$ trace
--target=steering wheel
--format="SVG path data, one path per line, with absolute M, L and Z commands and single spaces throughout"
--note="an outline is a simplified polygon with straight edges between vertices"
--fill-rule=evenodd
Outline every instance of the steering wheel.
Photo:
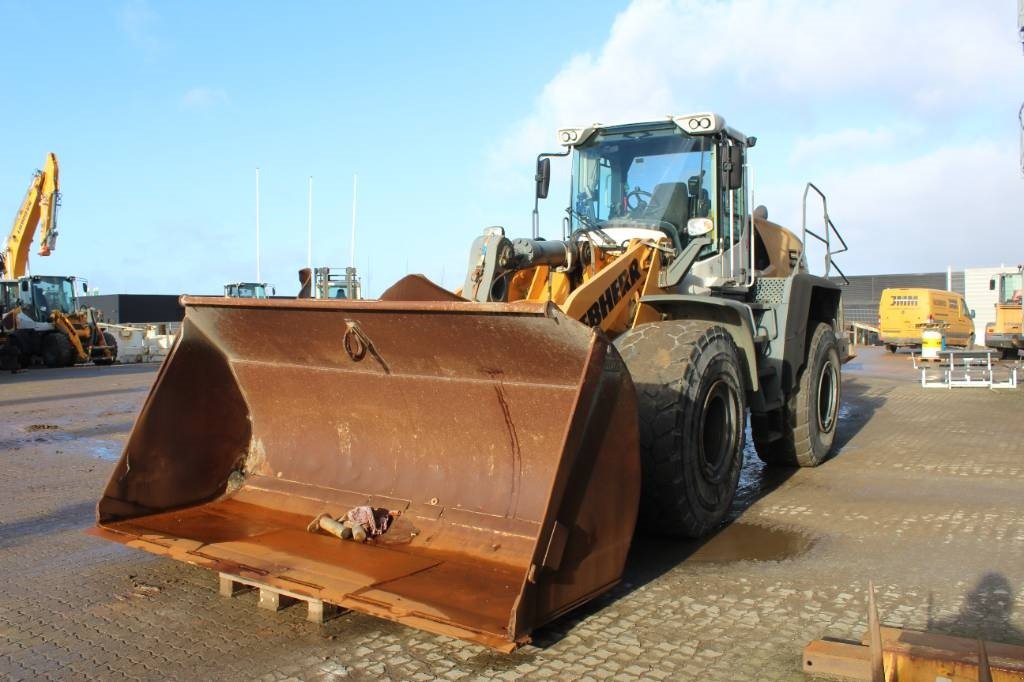
M 646 200 L 652 197 L 651 193 L 637 187 L 625 194 L 624 201 L 626 209 L 632 212 L 646 208 L 648 201 Z M 635 205 L 631 203 L 635 198 Z

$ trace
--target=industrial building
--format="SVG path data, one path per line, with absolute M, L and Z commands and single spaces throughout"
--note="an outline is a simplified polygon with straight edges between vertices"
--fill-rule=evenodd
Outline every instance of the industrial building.
M 964 296 L 967 306 L 974 314 L 976 340 L 978 344 L 983 343 L 985 326 L 994 321 L 994 307 L 996 303 L 996 292 L 989 289 L 989 282 L 996 274 L 1016 270 L 1016 265 L 969 268 L 939 272 L 891 274 L 848 276 L 849 284 L 843 288 L 843 310 L 846 323 L 859 322 L 873 326 L 878 324 L 879 302 L 882 291 L 887 288 L 928 288 L 954 291 Z M 841 282 L 842 278 L 832 278 Z

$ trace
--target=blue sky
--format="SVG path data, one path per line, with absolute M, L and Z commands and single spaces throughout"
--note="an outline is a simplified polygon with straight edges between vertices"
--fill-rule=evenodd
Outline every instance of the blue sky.
M 103 292 L 217 293 L 225 281 L 254 279 L 254 168 L 262 168 L 262 278 L 289 294 L 306 259 L 306 177 L 314 176 L 314 264 L 347 265 L 352 173 L 360 174 L 357 262 L 373 295 L 407 272 L 422 272 L 452 288 L 461 282 L 470 243 L 483 226 L 502 224 L 514 234 L 528 234 L 533 155 L 553 148 L 554 130 L 559 126 L 715 109 L 747 134 L 757 135 L 758 197 L 781 223 L 797 220 L 802 183 L 811 178 L 828 190 L 833 218 L 851 240 L 847 272 L 933 270 L 1024 259 L 999 240 L 1020 231 L 1024 210 L 1017 160 L 1017 108 L 1024 97 L 1024 57 L 1017 42 L 1014 0 L 981 3 L 758 0 L 549 3 L 338 3 L 59 2 L 41 5 L 0 0 L 0 23 L 8 29 L 0 50 L 0 138 L 0 216 L 12 220 L 33 171 L 51 150 L 60 157 L 63 198 L 58 246 L 51 258 L 32 257 L 33 272 L 82 275 Z M 555 233 L 562 196 L 559 183 L 543 210 L 546 232 Z

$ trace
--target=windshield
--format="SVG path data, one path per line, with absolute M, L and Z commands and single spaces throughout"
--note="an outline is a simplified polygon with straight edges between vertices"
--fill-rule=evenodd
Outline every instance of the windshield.
M 75 297 L 73 284 L 71 280 L 63 278 L 50 278 L 38 277 L 32 279 L 30 283 L 31 291 L 30 301 L 26 301 L 29 305 L 23 307 L 31 309 L 34 314 L 29 315 L 38 321 L 47 320 L 53 311 L 58 311 L 68 314 L 73 313 L 75 309 Z
M 343 285 L 330 285 L 328 292 L 329 298 L 335 298 L 342 299 L 349 298 L 347 291 L 347 286 Z
M 229 297 L 254 298 L 267 298 L 265 286 L 260 284 L 254 284 L 244 283 L 242 284 L 228 285 L 226 295 Z
M 1004 275 L 1000 278 L 1001 284 L 999 294 L 999 303 L 1003 304 L 1012 303 L 1020 304 L 1022 301 L 1022 274 L 1012 274 L 1010 275 Z
M 572 226 L 574 230 L 606 226 L 610 223 L 643 223 L 658 230 L 670 225 L 685 238 L 686 223 L 690 218 L 707 217 L 715 221 L 715 200 L 714 145 L 707 137 L 687 137 L 674 124 L 661 129 L 644 129 L 597 134 L 592 142 L 577 150 L 573 162 L 572 195 Z

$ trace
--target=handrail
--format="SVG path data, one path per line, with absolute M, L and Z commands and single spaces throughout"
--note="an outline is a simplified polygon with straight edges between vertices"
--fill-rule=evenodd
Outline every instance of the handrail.
M 809 234 L 826 246 L 825 262 L 825 277 L 829 276 L 831 269 L 835 268 L 848 286 L 849 281 L 843 272 L 833 260 L 833 256 L 849 250 L 847 244 L 829 217 L 827 207 L 827 199 L 823 192 L 812 183 L 808 181 L 803 196 L 801 251 L 799 260 L 804 258 L 806 253 L 807 235 Z M 823 236 L 807 228 L 807 203 L 808 193 L 812 189 L 820 196 L 823 206 L 823 219 L 825 228 Z M 842 247 L 833 252 L 831 245 L 831 236 L 833 232 Z

